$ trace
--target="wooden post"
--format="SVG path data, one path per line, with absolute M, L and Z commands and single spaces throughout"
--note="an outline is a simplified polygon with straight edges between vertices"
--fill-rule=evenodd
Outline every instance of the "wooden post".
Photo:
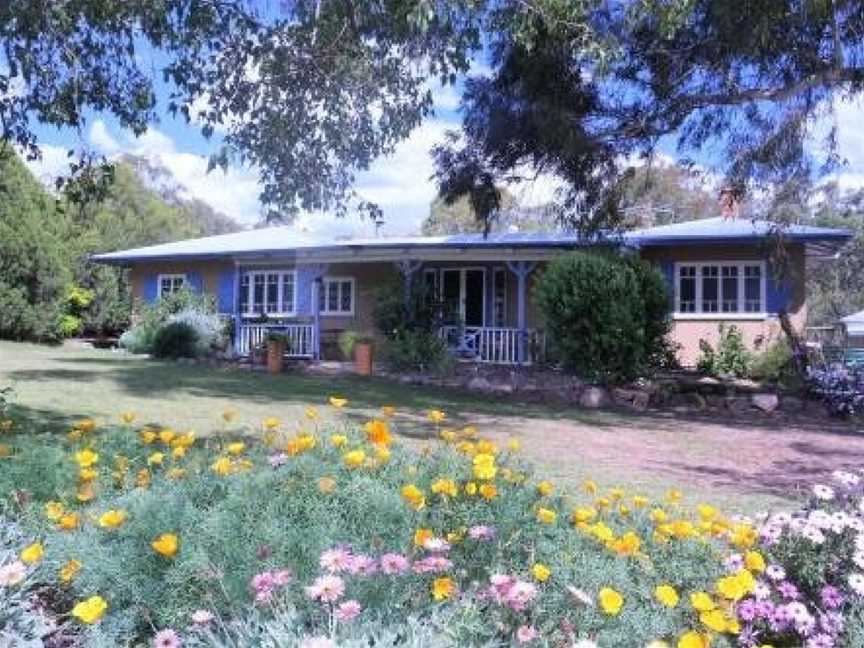
M 313 346 L 313 357 L 317 360 L 321 360 L 321 327 L 319 305 L 319 298 L 322 287 L 322 281 L 328 270 L 328 265 L 324 264 L 318 264 L 310 266 L 312 278 L 312 285 L 311 296 L 312 302 L 311 306 L 313 318 L 313 333 L 314 337 Z
M 234 353 L 239 355 L 239 348 L 241 337 L 241 330 L 242 320 L 240 310 L 240 290 L 241 268 L 238 262 L 235 261 L 234 267 L 233 288 L 233 308 L 234 332 Z
M 526 341 L 527 335 L 526 297 L 527 289 L 527 276 L 536 268 L 536 263 L 525 261 L 507 261 L 508 269 L 515 274 L 517 278 L 517 330 L 518 341 L 517 348 L 517 362 L 521 364 L 525 363 L 527 359 Z

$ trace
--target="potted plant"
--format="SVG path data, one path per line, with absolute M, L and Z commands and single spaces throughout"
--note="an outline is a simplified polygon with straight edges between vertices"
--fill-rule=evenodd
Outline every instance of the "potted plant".
M 288 347 L 288 337 L 283 333 L 272 331 L 268 333 L 266 341 L 267 355 L 266 353 L 268 373 L 277 374 L 282 372 L 284 365 L 284 356 Z
M 339 338 L 339 343 L 340 349 L 346 359 L 353 357 L 355 365 L 355 369 L 358 374 L 366 376 L 371 375 L 373 370 L 374 348 L 374 337 L 370 335 L 365 335 L 353 330 L 347 330 L 342 333 Z
M 253 366 L 266 364 L 267 358 L 267 350 L 266 343 L 259 343 L 259 344 L 252 346 L 250 350 L 250 361 Z

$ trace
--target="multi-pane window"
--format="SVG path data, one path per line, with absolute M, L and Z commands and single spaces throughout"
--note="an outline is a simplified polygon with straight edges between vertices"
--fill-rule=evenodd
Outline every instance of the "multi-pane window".
M 759 312 L 763 310 L 762 298 L 763 290 L 763 283 L 764 279 L 761 265 L 745 265 L 744 270 L 744 312 Z
M 353 278 L 325 277 L 321 282 L 318 294 L 318 305 L 320 313 L 328 315 L 353 315 L 354 311 L 355 287 Z
M 712 263 L 690 263 L 678 264 L 676 268 L 676 312 L 680 314 L 746 313 L 755 314 L 765 312 L 765 272 L 762 262 L 714 262 Z
M 684 313 L 696 311 L 696 266 L 680 266 L 679 271 L 679 284 L 678 311 Z
M 241 313 L 250 316 L 264 314 L 275 316 L 291 316 L 296 312 L 295 289 L 296 276 L 294 271 L 274 271 L 255 271 L 245 272 L 241 275 L 239 300 Z
M 157 280 L 158 292 L 157 296 L 160 297 L 168 295 L 177 292 L 183 288 L 186 282 L 186 274 L 159 274 Z
M 725 265 L 721 267 L 722 283 L 722 292 L 723 298 L 721 311 L 728 313 L 739 312 L 739 266 Z

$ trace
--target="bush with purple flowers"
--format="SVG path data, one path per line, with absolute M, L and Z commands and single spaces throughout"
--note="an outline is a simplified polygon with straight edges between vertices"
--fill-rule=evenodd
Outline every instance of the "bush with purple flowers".
M 864 478 L 851 472 L 835 471 L 832 485 L 819 484 L 813 487 L 809 504 L 793 514 L 779 513 L 766 518 L 760 529 L 760 537 L 768 563 L 753 593 L 738 603 L 737 612 L 741 624 L 740 643 L 745 646 L 803 646 L 807 648 L 828 648 L 863 645 L 864 593 Z
M 864 370 L 834 366 L 822 369 L 809 368 L 807 378 L 807 382 L 810 393 L 822 400 L 829 412 L 835 416 L 852 416 L 864 412 Z

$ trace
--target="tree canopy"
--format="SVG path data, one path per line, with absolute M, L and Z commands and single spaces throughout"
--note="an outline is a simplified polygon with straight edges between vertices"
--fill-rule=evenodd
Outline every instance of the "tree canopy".
M 15 154 L 0 155 L 0 338 L 54 340 L 64 336 L 84 332 L 94 334 L 115 332 L 127 325 L 131 312 L 127 272 L 122 269 L 93 263 L 88 259 L 93 253 L 160 243 L 181 239 L 238 230 L 239 225 L 226 216 L 176 195 L 169 201 L 142 172 L 144 161 L 128 157 L 117 162 L 100 202 L 70 203 L 63 195 L 52 196 L 33 176 Z M 167 172 L 153 167 L 166 184 L 176 184 Z
M 252 163 L 261 175 L 262 200 L 285 218 L 300 209 L 342 212 L 350 208 L 377 210 L 353 189 L 356 174 L 407 136 L 432 110 L 431 81 L 454 83 L 476 59 L 487 63 L 464 84 L 462 134 L 437 151 L 438 176 L 444 195 L 468 195 L 477 213 L 494 213 L 498 198 L 494 188 L 543 172 L 564 182 L 557 201 L 559 219 L 586 229 L 620 219 L 615 190 L 622 160 L 634 154 L 649 154 L 670 137 L 682 158 L 705 158 L 739 196 L 759 185 L 781 186 L 793 193 L 815 173 L 837 164 L 835 130 L 828 129 L 826 155 L 819 159 L 807 143 L 819 118 L 829 116 L 835 103 L 859 96 L 864 85 L 864 3 L 859 1 L 785 0 L 646 0 L 609 3 L 602 0 L 389 0 L 385 2 L 298 0 L 270 5 L 246 0 L 126 0 L 37 1 L 0 4 L 0 121 L 2 137 L 36 156 L 36 122 L 81 129 L 89 110 L 110 113 L 136 134 L 157 119 L 156 85 L 167 87 L 169 109 L 199 125 L 205 136 L 220 132 L 213 164 Z

